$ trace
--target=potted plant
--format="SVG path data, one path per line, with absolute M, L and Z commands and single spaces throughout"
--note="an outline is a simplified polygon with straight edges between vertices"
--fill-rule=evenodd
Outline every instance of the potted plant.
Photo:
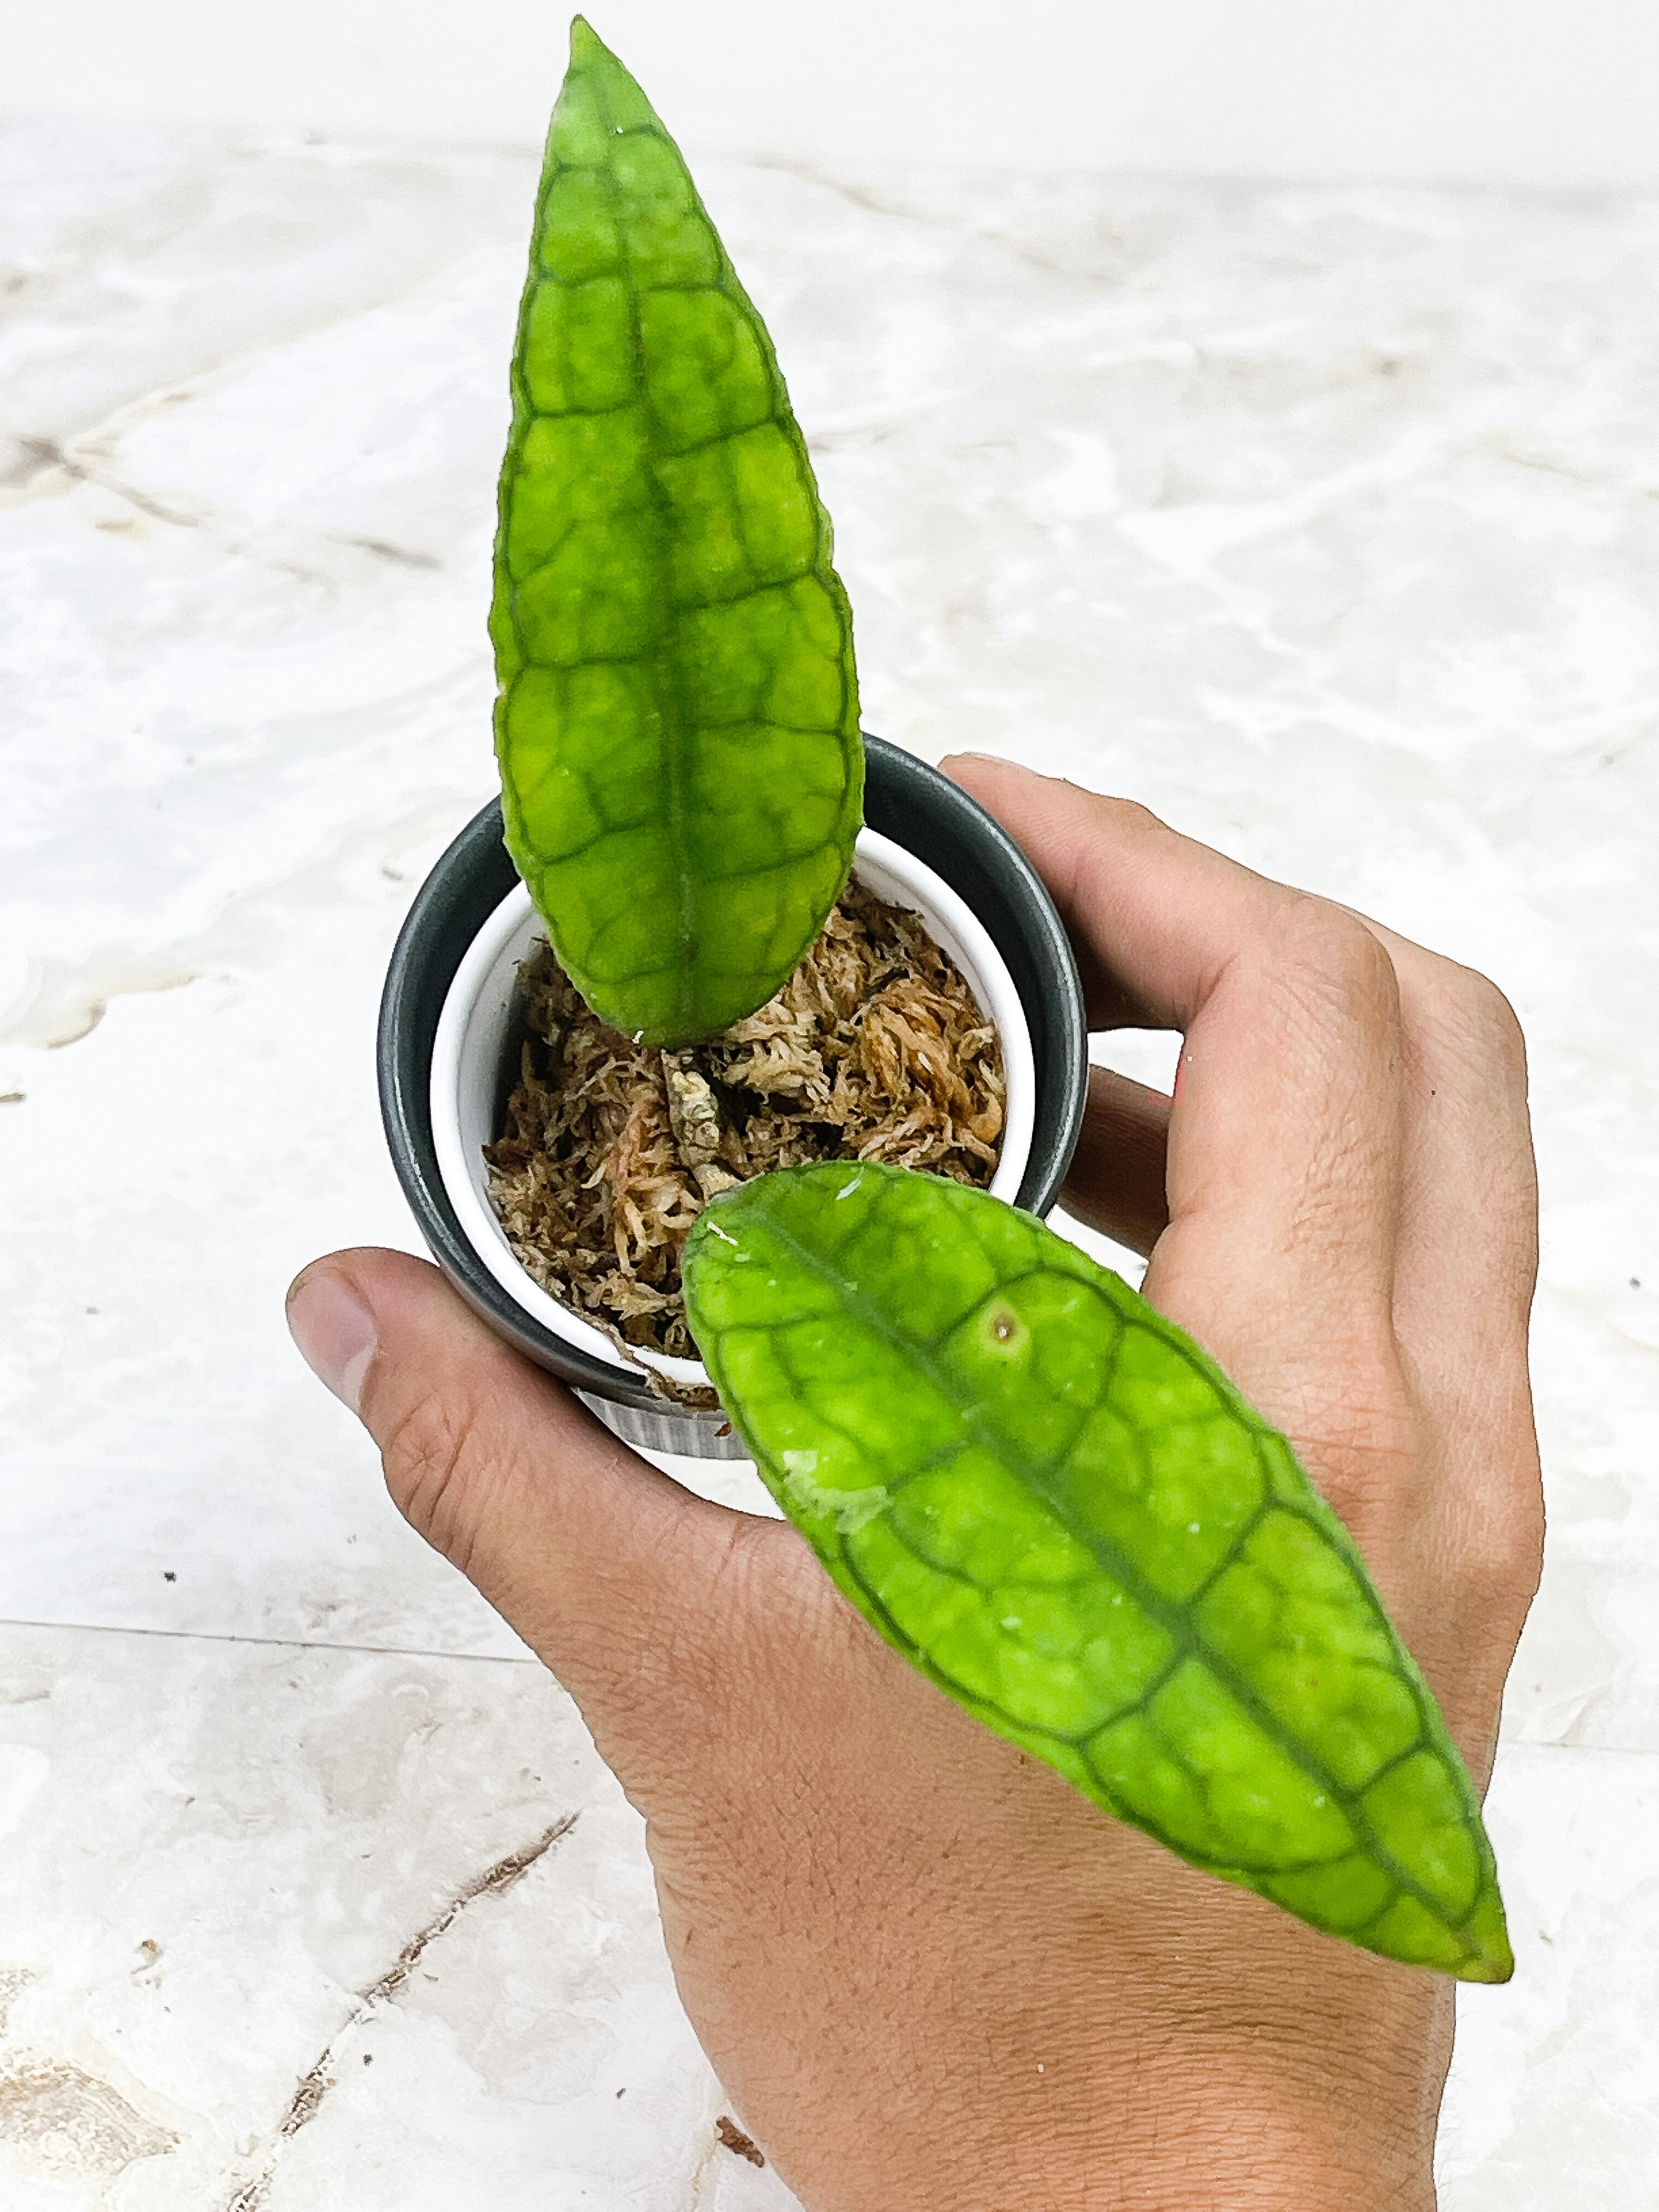
M 629 1441 L 649 1449 L 700 1456 L 747 1456 L 723 1411 L 678 1402 L 653 1386 L 651 1366 L 551 1298 L 513 1254 L 491 1206 L 485 1146 L 501 1133 L 523 1027 L 516 969 L 538 933 L 538 918 L 503 842 L 500 801 L 484 807 L 439 860 L 417 896 L 395 949 L 383 996 L 379 1055 L 383 1115 L 395 1166 L 428 1248 L 458 1290 L 502 1336 L 577 1389 L 598 1416 Z M 1076 1141 L 1086 1092 L 1086 1029 L 1075 963 L 1053 904 L 1029 861 L 993 819 L 955 785 L 900 748 L 865 738 L 866 846 L 879 839 L 904 855 L 910 897 L 997 1016 L 1008 1076 L 1008 1116 L 996 1189 L 1022 1208 L 1042 1214 L 1054 1203 Z M 658 1370 L 683 1388 L 704 1379 L 684 1362 L 659 1362 Z M 884 890 L 897 888 L 878 868 L 875 878 Z
M 672 142 L 622 65 L 579 20 L 548 145 L 517 345 L 492 617 L 505 811 L 480 814 L 423 887 L 393 958 L 381 1024 L 382 1098 L 395 1161 L 434 1255 L 477 1310 L 636 1442 L 748 1455 L 842 1590 L 890 1644 L 974 1714 L 1189 1860 L 1353 1943 L 1474 1980 L 1504 1979 L 1511 1966 L 1492 1859 L 1469 1778 L 1346 1531 L 1279 1437 L 1182 1332 L 1042 1224 L 1076 1141 L 1086 1081 L 1080 991 L 1062 930 L 1025 859 L 965 795 L 915 761 L 860 735 L 849 616 L 809 463 L 771 349 Z M 823 957 L 823 933 L 864 927 L 842 899 L 855 861 L 871 896 L 925 915 L 933 945 L 900 931 L 951 1003 L 994 1020 L 1001 1058 L 980 1070 L 1000 1156 L 916 1173 L 824 1089 L 818 1137 L 761 1148 L 752 1173 L 723 1051 Z M 562 1205 L 607 1176 L 637 1133 L 633 1109 L 599 1163 L 574 1146 L 571 1096 L 625 1079 L 674 1172 L 674 1293 L 703 1363 L 681 1376 L 584 1326 L 517 1261 L 491 1204 L 490 1167 L 520 1170 L 556 1124 Z M 840 1003 L 817 993 L 843 1059 L 873 1002 Z M 538 922 L 551 950 L 518 981 Z M 525 1018 L 544 1039 L 514 1064 Z
M 429 1245 L 465 1297 L 532 1357 L 578 1387 L 599 1416 L 632 1442 L 676 1452 L 742 1454 L 690 1344 L 641 1324 L 665 1292 L 678 1309 L 678 1246 L 714 1170 L 678 1159 L 671 1252 L 605 1252 L 629 1196 L 615 1174 L 622 1111 L 560 1136 L 561 1191 L 541 1212 L 556 1233 L 536 1249 L 524 1206 L 506 1205 L 492 1142 L 533 1143 L 532 1101 L 514 1101 L 527 1022 L 520 967 L 544 936 L 603 1034 L 664 1139 L 670 1066 L 761 1011 L 814 951 L 856 863 L 861 889 L 920 916 L 994 1037 L 997 1129 L 981 1164 L 996 1194 L 1040 1212 L 1051 1206 L 1076 1142 L 1086 1092 L 1086 1036 L 1077 969 L 1050 900 L 1025 857 L 967 794 L 902 750 L 860 736 L 849 608 L 830 561 L 830 531 L 766 330 L 736 277 L 680 158 L 632 81 L 581 22 L 550 133 L 512 372 L 514 414 L 501 478 L 493 609 L 502 799 L 470 825 L 422 888 L 394 956 L 383 1003 L 381 1084 L 392 1153 Z M 731 1054 L 688 1072 L 746 1116 L 777 1103 L 730 1083 Z M 880 1138 L 838 1079 L 836 1150 L 854 1157 Z M 827 1042 L 832 1064 L 866 1021 L 860 1005 Z

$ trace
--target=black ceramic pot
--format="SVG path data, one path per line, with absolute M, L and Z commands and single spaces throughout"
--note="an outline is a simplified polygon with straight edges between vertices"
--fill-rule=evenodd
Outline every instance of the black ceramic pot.
M 519 1304 L 484 1265 L 462 1229 L 439 1170 L 430 1103 L 434 1043 L 448 988 L 470 947 L 518 879 L 502 842 L 499 802 L 483 809 L 441 858 L 417 895 L 394 951 L 383 993 L 379 1033 L 379 1078 L 383 1120 L 396 1171 L 427 1244 L 446 1276 L 499 1334 L 572 1386 L 616 1431 L 646 1448 L 714 1457 L 742 1455 L 721 1415 L 673 1407 L 632 1373 L 562 1340 Z M 1032 1150 L 1014 1202 L 1041 1216 L 1053 1205 L 1079 1138 L 1087 1089 L 1086 1022 L 1075 960 L 1052 901 L 1024 854 L 992 817 L 958 787 L 902 748 L 866 736 L 866 823 L 926 862 L 973 908 L 1005 960 L 1030 1025 L 1036 1081 Z

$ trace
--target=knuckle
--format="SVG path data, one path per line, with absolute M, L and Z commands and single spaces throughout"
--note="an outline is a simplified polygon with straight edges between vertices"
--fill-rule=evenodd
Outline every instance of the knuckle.
M 401 1512 L 426 1540 L 465 1571 L 467 1541 L 465 1520 L 459 1504 L 468 1449 L 469 1424 L 440 1391 L 419 1392 L 398 1411 L 381 1438 L 382 1465 L 387 1488 Z
M 1541 1504 L 1529 1504 L 1498 1516 L 1484 1534 L 1474 1567 L 1478 1594 L 1490 1611 L 1516 1632 L 1539 1589 L 1543 1565 L 1544 1529 Z
M 1305 1372 L 1298 1401 L 1288 1408 L 1287 1431 L 1330 1501 L 1351 1524 L 1385 1527 L 1412 1486 L 1422 1452 L 1421 1418 L 1401 1371 L 1398 1352 L 1385 1317 L 1348 1321 L 1304 1346 Z
M 1101 817 L 1120 837 L 1148 840 L 1174 835 L 1159 816 L 1139 801 L 1115 796 L 1095 794 Z
M 1352 1403 L 1328 1412 L 1312 1435 L 1296 1439 L 1310 1468 L 1316 1471 L 1322 1491 L 1357 1535 L 1388 1531 L 1402 1503 L 1414 1492 L 1416 1472 L 1405 1420 L 1377 1395 L 1356 1389 Z
M 1389 951 L 1358 918 L 1313 896 L 1297 893 L 1268 917 L 1249 957 L 1272 1018 L 1288 1038 L 1299 1038 L 1314 1051 L 1320 1065 L 1333 1073 L 1340 1063 L 1328 1056 L 1340 1048 L 1343 1066 L 1354 1050 L 1395 1052 L 1401 1031 L 1399 987 Z
M 1397 985 L 1392 961 L 1384 945 L 1357 916 L 1318 897 L 1297 893 L 1279 912 L 1271 933 L 1273 951 L 1279 959 L 1298 969 L 1330 998 L 1362 1009 L 1392 1014 L 1397 1008 Z
M 1463 1063 L 1510 1087 L 1525 1088 L 1527 1067 L 1525 1040 L 1520 1022 L 1504 994 L 1484 975 L 1449 962 L 1438 963 L 1429 991 L 1431 1008 L 1439 1030 L 1455 1048 Z

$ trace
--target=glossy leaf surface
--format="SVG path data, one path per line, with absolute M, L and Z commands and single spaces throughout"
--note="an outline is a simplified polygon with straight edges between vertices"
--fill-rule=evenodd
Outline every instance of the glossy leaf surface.
M 500 689 L 495 721 L 508 847 L 545 921 L 559 961 L 597 1013 L 628 1034 L 675 1046 L 711 1036 L 757 1009 L 785 981 L 820 930 L 846 879 L 861 817 L 862 760 L 849 609 L 831 562 L 831 532 L 766 331 L 738 280 L 677 149 L 626 70 L 578 18 L 568 71 L 550 129 L 513 372 L 514 418 L 501 477 L 492 626 Z
M 1292 1454 L 1192 1341 L 1121 1281 L 1031 1218 L 963 1186 L 899 1170 L 831 1164 L 762 1176 L 710 1205 L 688 1241 L 684 1268 L 690 1322 L 722 1401 L 775 1496 L 850 1601 L 897 1650 L 970 1711 L 1194 1864 L 1271 1899 L 1316 1927 L 1390 1957 L 1478 1980 L 1507 1979 L 1512 1966 L 1494 1867 L 1472 1784 L 1419 1672 L 1396 1635 L 1348 1534 Z

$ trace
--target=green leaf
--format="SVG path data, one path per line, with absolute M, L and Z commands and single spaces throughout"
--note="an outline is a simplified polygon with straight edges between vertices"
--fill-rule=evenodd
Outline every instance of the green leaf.
M 1484 1982 L 1505 1980 L 1513 1969 L 1492 1858 L 1472 1784 L 1421 1674 L 1393 1627 L 1346 1531 L 1273 1431 L 1188 1338 L 1121 1282 L 1028 1215 L 951 1182 L 874 1165 L 832 1164 L 769 1174 L 714 1201 L 692 1231 L 684 1259 L 689 1319 L 714 1383 L 774 1495 L 850 1601 L 893 1646 L 969 1711 L 1193 1863 L 1274 1900 L 1313 1925 L 1387 1956 Z
M 813 942 L 846 881 L 861 816 L 863 763 L 849 607 L 831 562 L 831 531 L 764 325 L 739 284 L 677 149 L 629 73 L 579 17 L 572 26 L 570 65 L 550 128 L 513 372 L 514 418 L 501 476 L 491 627 L 500 684 L 495 722 L 508 844 L 567 972 L 597 1013 L 626 1033 L 673 1047 L 714 1035 L 769 1000 Z

